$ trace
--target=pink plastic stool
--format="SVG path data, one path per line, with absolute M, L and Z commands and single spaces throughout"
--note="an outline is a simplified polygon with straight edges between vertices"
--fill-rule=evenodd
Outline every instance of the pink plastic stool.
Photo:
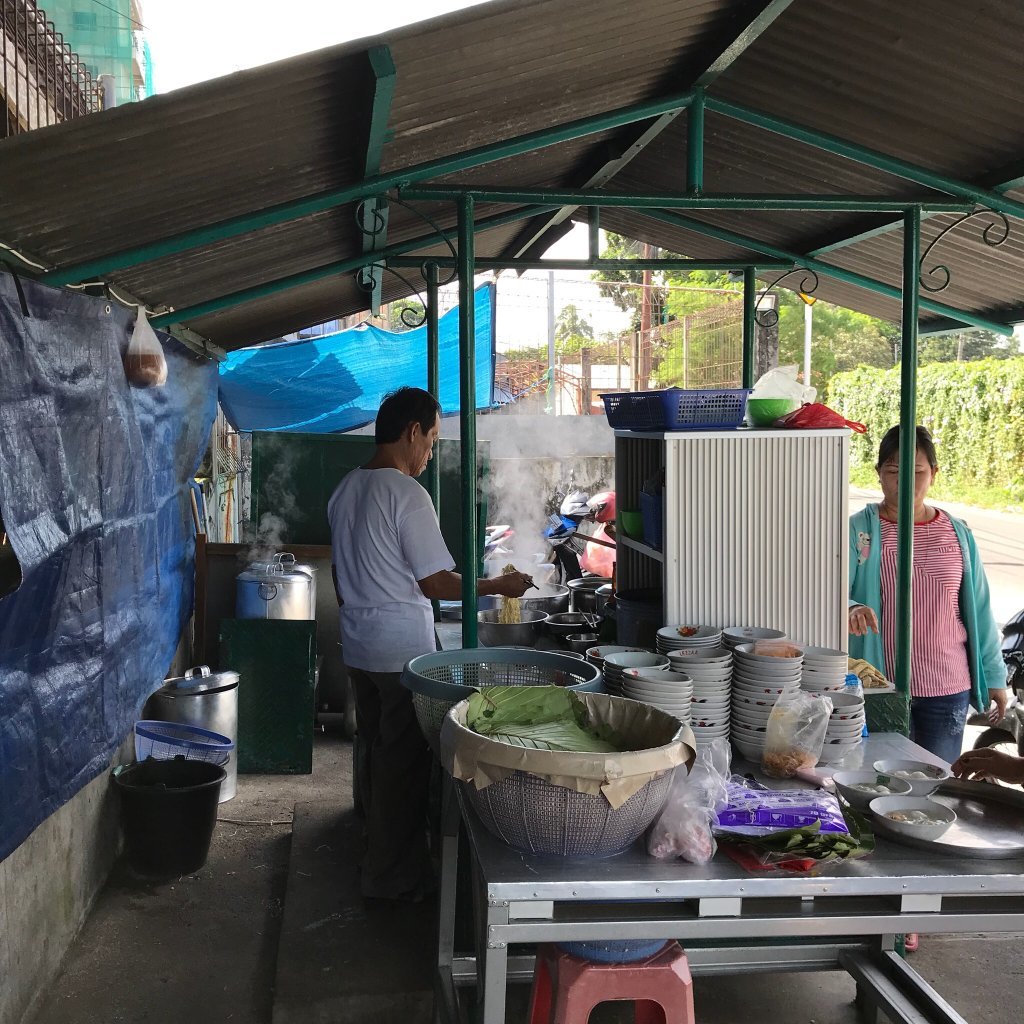
M 541 945 L 538 950 L 528 1019 L 531 1024 L 586 1024 L 594 1007 L 605 1001 L 630 1000 L 635 1002 L 635 1024 L 695 1024 L 692 985 L 686 954 L 677 942 L 673 941 L 644 961 L 618 964 L 597 963 L 575 957 L 550 944 Z

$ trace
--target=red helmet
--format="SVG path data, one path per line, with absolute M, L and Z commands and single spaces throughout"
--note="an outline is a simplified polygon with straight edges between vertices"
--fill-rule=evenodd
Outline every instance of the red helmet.
M 600 491 L 588 500 L 588 505 L 595 520 L 602 523 L 614 522 L 616 518 L 616 500 L 615 491 Z

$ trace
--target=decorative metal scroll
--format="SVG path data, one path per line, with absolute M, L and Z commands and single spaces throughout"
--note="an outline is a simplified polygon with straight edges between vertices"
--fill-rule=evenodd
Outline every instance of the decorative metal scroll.
M 789 277 L 799 274 L 803 275 L 797 290 L 804 295 L 810 296 L 814 294 L 819 284 L 819 278 L 813 269 L 805 267 L 796 267 L 782 274 L 767 285 L 757 296 L 756 306 L 759 307 L 763 298 L 784 280 Z M 779 314 L 776 308 L 761 309 L 755 308 L 755 322 L 763 328 L 771 328 L 777 325 L 779 321 Z
M 920 285 L 924 290 L 934 293 L 944 291 L 951 284 L 951 272 L 947 264 L 937 263 L 925 269 L 925 265 L 933 249 L 948 235 L 970 219 L 985 217 L 989 219 L 981 234 L 983 244 L 991 248 L 1001 246 L 1007 239 L 1010 232 L 1010 225 L 1008 219 L 1002 212 L 988 208 L 983 208 L 963 215 L 944 228 L 928 245 L 924 250 L 919 264 L 919 277 Z
M 447 232 L 439 226 L 435 220 L 398 196 L 364 198 L 357 204 L 355 214 L 360 231 L 375 244 L 378 237 L 386 230 L 387 222 L 378 204 L 379 200 L 400 205 L 432 228 L 451 253 L 453 259 L 457 259 L 457 251 Z M 361 289 L 372 292 L 373 284 L 372 270 L 387 271 L 400 280 L 418 297 L 422 308 L 422 313 L 409 305 L 402 309 L 399 316 L 403 325 L 410 329 L 422 326 L 426 321 L 428 314 L 428 304 L 419 289 L 404 275 L 383 261 L 377 261 L 366 266 L 356 279 Z M 450 283 L 457 275 L 457 268 L 453 268 L 448 277 L 438 281 L 438 287 Z M 419 270 L 423 279 L 427 280 L 427 267 L 431 260 L 427 257 Z

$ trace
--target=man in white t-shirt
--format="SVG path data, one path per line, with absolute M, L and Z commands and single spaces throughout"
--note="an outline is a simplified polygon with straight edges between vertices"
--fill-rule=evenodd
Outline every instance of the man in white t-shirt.
M 333 493 L 328 508 L 344 658 L 355 692 L 357 730 L 369 770 L 360 773 L 359 794 L 366 820 L 367 846 L 360 873 L 363 896 L 393 899 L 419 899 L 432 885 L 426 838 L 427 797 L 431 754 L 415 720 L 410 692 L 399 682 L 403 667 L 411 658 L 436 650 L 431 599 L 461 600 L 462 580 L 443 539 L 428 493 L 416 480 L 429 462 L 440 427 L 440 406 L 422 389 L 406 387 L 387 395 L 380 408 L 375 427 L 376 454 L 366 466 L 348 473 Z M 519 597 L 533 584 L 530 577 L 520 572 L 478 582 L 478 594 Z

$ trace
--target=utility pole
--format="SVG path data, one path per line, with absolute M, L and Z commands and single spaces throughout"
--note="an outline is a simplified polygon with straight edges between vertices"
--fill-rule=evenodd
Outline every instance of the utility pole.
M 652 278 L 650 269 L 645 269 L 642 273 L 642 292 L 640 338 L 640 350 L 638 354 L 638 383 L 637 390 L 642 391 L 647 389 L 651 364 L 650 353 L 652 318 L 651 285 Z M 644 260 L 652 258 L 653 247 L 644 242 L 643 249 L 643 256 Z
M 555 278 L 554 271 L 548 271 L 547 301 L 547 330 L 548 356 L 547 413 L 552 415 L 556 414 L 555 371 Z

